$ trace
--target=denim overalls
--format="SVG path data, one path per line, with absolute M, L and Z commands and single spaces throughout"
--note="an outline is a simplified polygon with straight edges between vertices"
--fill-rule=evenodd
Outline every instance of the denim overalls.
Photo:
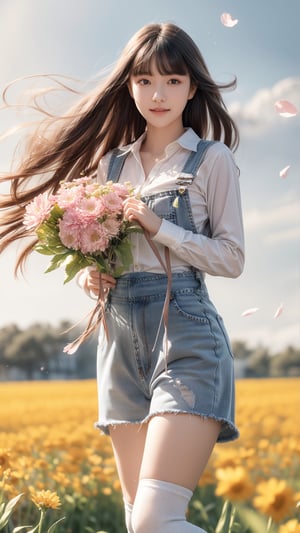
M 99 338 L 97 371 L 100 419 L 96 426 L 109 433 L 108 426 L 123 423 L 143 423 L 157 413 L 189 413 L 218 420 L 223 424 L 217 441 L 224 442 L 238 438 L 238 431 L 234 423 L 235 398 L 233 358 L 228 337 L 221 318 L 209 298 L 202 273 L 191 267 L 191 270 L 172 274 L 172 286 L 169 307 L 167 338 L 167 369 L 164 358 L 164 331 L 159 326 L 166 292 L 167 275 L 148 272 L 136 272 L 123 275 L 117 280 L 116 287 L 109 292 L 106 313 L 107 337 L 101 327 Z M 178 189 L 145 196 L 141 199 L 159 216 L 196 233 L 188 190 L 211 142 L 201 140 L 198 145 L 197 152 L 192 152 L 177 179 Z M 112 154 L 106 179 L 117 182 L 128 154 L 116 149 Z M 210 228 L 206 227 L 205 234 L 210 235 Z

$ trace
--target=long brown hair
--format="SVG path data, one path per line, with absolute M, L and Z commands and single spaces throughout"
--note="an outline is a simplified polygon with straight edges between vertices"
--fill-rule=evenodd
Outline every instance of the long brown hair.
M 61 117 L 47 115 L 27 140 L 23 157 L 18 161 L 17 168 L 10 173 L 0 177 L 0 181 L 10 183 L 10 194 L 0 195 L 1 218 L 0 223 L 0 252 L 16 240 L 29 236 L 23 225 L 24 207 L 37 195 L 43 192 L 55 193 L 61 180 L 74 180 L 84 172 L 88 174 L 95 170 L 102 156 L 115 147 L 135 141 L 145 130 L 146 122 L 137 109 L 128 91 L 128 81 L 132 74 L 150 73 L 151 63 L 154 58 L 160 74 L 189 74 L 193 85 L 197 87 L 194 97 L 187 104 L 183 114 L 183 125 L 192 127 L 200 137 L 221 140 L 234 151 L 238 144 L 238 131 L 227 111 L 221 95 L 221 90 L 235 87 L 236 80 L 226 84 L 219 84 L 214 81 L 198 48 L 188 34 L 174 24 L 147 24 L 135 34 L 125 47 L 113 71 L 92 90 L 88 92 Z M 21 253 L 16 264 L 16 271 L 24 266 L 25 260 L 35 244 L 35 240 L 29 243 Z

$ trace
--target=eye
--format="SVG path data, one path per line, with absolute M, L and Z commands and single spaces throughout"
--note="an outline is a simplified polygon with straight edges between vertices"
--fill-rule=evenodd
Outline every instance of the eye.
M 179 79 L 175 78 L 171 78 L 168 82 L 168 84 L 175 85 L 179 84 L 181 83 Z
M 142 79 L 138 79 L 136 82 L 137 84 L 142 86 L 150 84 L 150 80 L 145 78 L 140 78 Z

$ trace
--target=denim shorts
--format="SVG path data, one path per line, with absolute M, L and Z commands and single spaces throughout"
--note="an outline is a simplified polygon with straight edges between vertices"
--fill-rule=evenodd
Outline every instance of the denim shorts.
M 160 321 L 166 292 L 167 280 L 166 275 L 147 272 L 142 272 L 127 274 L 120 277 L 115 288 L 111 290 L 108 298 L 106 312 L 107 336 L 102 325 L 99 336 L 97 370 L 98 378 L 99 420 L 95 425 L 105 433 L 109 433 L 109 426 L 127 423 L 143 423 L 156 414 L 171 413 L 188 413 L 214 419 L 222 423 L 218 441 L 223 442 L 233 440 L 239 436 L 234 421 L 235 399 L 234 370 L 234 362 L 229 340 L 221 318 L 209 298 L 205 284 L 201 278 L 191 271 L 184 272 L 173 274 L 167 333 L 168 342 L 167 357 L 164 348 L 164 327 L 160 328 L 157 342 L 155 342 Z

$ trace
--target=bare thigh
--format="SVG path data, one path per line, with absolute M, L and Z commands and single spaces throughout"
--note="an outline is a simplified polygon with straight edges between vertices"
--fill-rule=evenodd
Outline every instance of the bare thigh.
M 196 415 L 182 414 L 166 414 L 153 417 L 149 422 L 143 457 L 140 472 L 140 478 L 153 478 L 181 485 L 193 491 L 197 484 L 205 468 L 211 454 L 220 430 L 220 423 L 212 419 L 204 418 Z
M 214 420 L 194 415 L 183 414 L 167 414 L 157 415 L 151 418 L 148 424 L 138 425 L 122 425 L 114 427 L 110 432 L 124 498 L 130 502 L 134 502 L 139 479 L 144 478 L 157 479 L 181 485 L 193 491 L 197 484 L 212 452 L 220 430 L 220 423 Z
M 119 425 L 110 427 L 110 434 L 117 468 L 122 490 L 123 496 L 127 502 L 132 503 L 134 502 L 140 475 L 140 470 L 144 452 L 145 442 L 147 431 L 147 424 L 121 424 Z

